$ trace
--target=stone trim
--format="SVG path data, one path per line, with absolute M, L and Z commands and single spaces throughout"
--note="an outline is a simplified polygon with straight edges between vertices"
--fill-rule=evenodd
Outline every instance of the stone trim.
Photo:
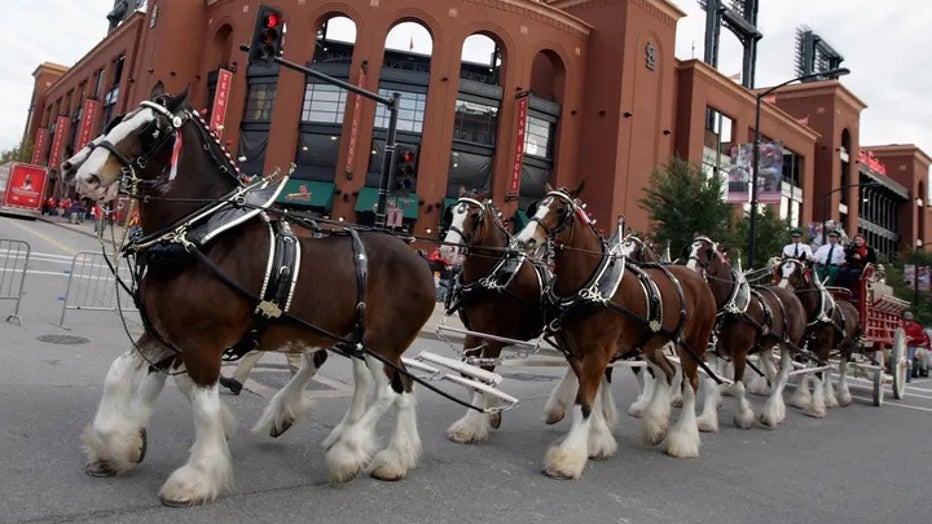
M 593 28 L 581 20 L 553 6 L 530 0 L 462 0 L 468 4 L 474 4 L 492 8 L 515 14 L 528 19 L 545 24 L 571 34 L 578 38 L 587 39 Z

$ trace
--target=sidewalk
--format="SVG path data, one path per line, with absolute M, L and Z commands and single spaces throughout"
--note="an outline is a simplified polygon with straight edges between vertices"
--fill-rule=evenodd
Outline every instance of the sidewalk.
M 82 224 L 72 224 L 66 219 L 59 217 L 55 217 L 43 215 L 37 218 L 41 221 L 62 227 L 78 233 L 83 234 L 96 239 L 97 235 L 93 229 L 93 222 L 87 221 Z M 421 330 L 420 338 L 425 338 L 435 340 L 440 340 L 436 332 L 437 325 L 440 325 L 444 317 L 444 304 L 438 301 L 430 318 Z M 445 321 L 447 326 L 460 329 L 465 329 L 458 315 L 454 315 Z M 120 226 L 115 226 L 114 233 L 117 239 L 122 238 L 124 228 Z M 450 334 L 446 337 L 452 340 L 460 340 L 464 337 L 454 334 Z M 110 233 L 109 230 L 105 232 L 105 239 L 110 240 Z

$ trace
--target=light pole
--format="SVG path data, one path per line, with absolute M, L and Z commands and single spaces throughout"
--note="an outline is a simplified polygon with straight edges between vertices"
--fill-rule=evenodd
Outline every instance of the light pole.
M 756 95 L 755 134 L 753 153 L 753 159 L 751 183 L 751 194 L 748 251 L 748 267 L 753 268 L 755 263 L 756 231 L 758 200 L 757 190 L 760 155 L 761 132 L 760 128 L 762 99 L 780 88 L 795 82 L 822 77 L 837 77 L 849 74 L 850 70 L 846 68 L 838 68 L 832 70 L 805 75 L 787 81 L 772 87 Z
M 828 192 L 823 195 L 823 204 L 822 235 L 822 245 L 826 242 L 827 233 L 826 228 L 826 224 L 829 218 L 828 217 L 829 198 L 833 193 L 855 187 L 873 188 L 883 186 L 877 182 L 868 182 L 863 184 L 850 184 L 836 188 Z

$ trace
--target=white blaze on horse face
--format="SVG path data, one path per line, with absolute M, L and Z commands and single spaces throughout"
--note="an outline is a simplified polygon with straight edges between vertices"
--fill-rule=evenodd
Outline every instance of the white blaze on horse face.
M 85 196 L 100 199 L 105 197 L 116 197 L 116 191 L 107 191 L 105 190 L 119 181 L 122 167 L 117 161 L 115 165 L 119 168 L 107 170 L 108 162 L 112 155 L 110 151 L 104 148 L 99 147 L 92 150 L 90 154 L 78 169 L 76 175 L 77 189 Z M 117 147 L 135 131 L 155 120 L 155 113 L 150 108 L 143 108 L 124 121 L 118 124 L 106 135 L 101 138 Z
M 787 262 L 782 265 L 782 277 L 780 282 L 778 286 L 782 288 L 787 288 L 789 284 L 789 280 L 793 273 L 795 269 L 796 265 L 790 262 Z
M 547 239 L 543 231 L 539 226 L 539 222 L 535 221 L 531 221 L 516 235 L 515 240 L 520 243 L 526 243 L 533 239 L 537 241 L 541 245 L 545 243 Z M 540 203 L 534 216 L 538 221 L 544 219 L 550 211 L 550 206 L 555 198 L 551 196 L 547 198 Z
M 699 240 L 691 244 L 689 258 L 686 265 L 688 268 L 694 271 L 699 272 L 698 264 L 697 264 L 699 248 L 701 250 L 702 244 Z
M 635 242 L 631 240 L 626 240 L 621 247 L 621 255 L 625 257 L 631 257 L 637 247 Z
M 451 226 L 444 238 L 444 244 L 440 249 L 441 253 L 447 260 L 451 260 L 460 253 L 462 246 L 460 245 L 464 240 L 459 232 L 463 230 L 465 222 L 469 215 L 469 206 L 463 202 L 453 206 Z

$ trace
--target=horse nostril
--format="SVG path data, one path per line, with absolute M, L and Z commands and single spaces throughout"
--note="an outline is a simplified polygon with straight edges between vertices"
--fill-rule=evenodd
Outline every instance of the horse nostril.
M 98 175 L 92 174 L 87 176 L 86 183 L 87 185 L 92 187 L 96 187 L 100 185 L 100 179 Z

